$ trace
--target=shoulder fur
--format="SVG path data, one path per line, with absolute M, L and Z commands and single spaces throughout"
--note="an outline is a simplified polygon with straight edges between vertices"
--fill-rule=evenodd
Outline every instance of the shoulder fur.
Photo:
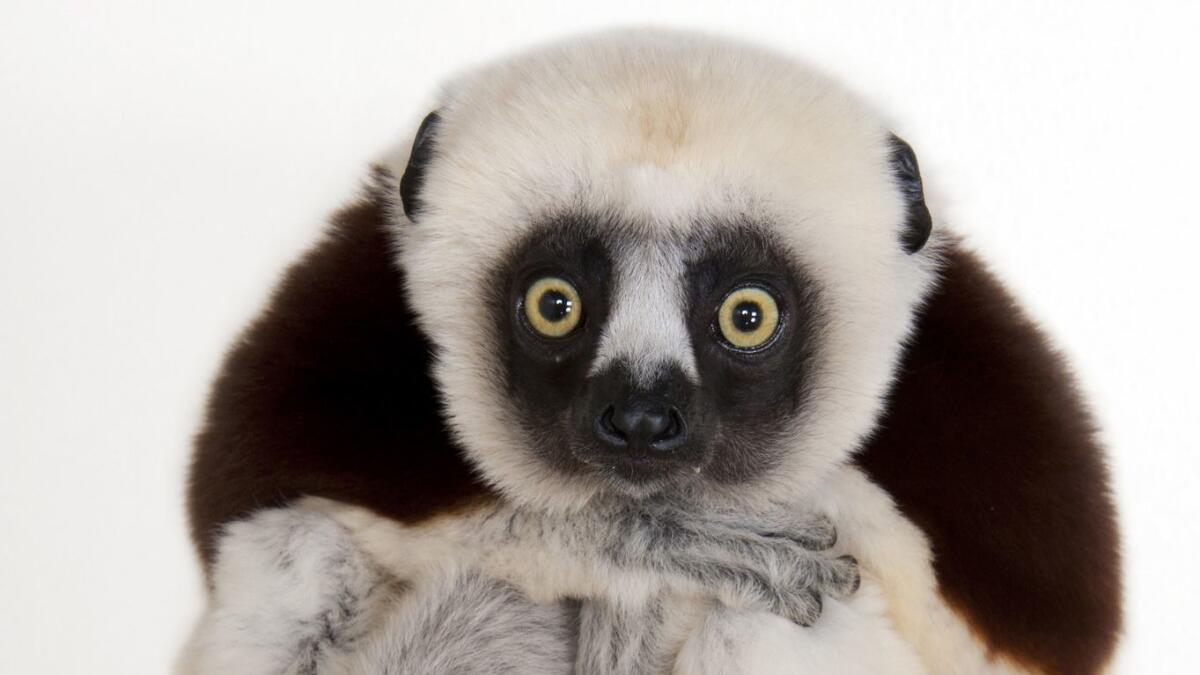
M 404 521 L 424 518 L 487 495 L 444 430 L 430 373 L 430 350 L 415 326 L 402 292 L 403 276 L 394 262 L 387 199 L 370 190 L 359 201 L 337 214 L 323 240 L 286 272 L 268 306 L 231 348 L 211 393 L 205 424 L 197 437 L 187 496 L 193 535 L 207 566 L 222 525 L 263 508 L 282 505 L 302 495 L 321 496 L 366 506 Z
M 1113 653 L 1121 625 L 1121 583 L 1118 534 L 1106 463 L 1094 435 L 1094 425 L 1061 358 L 976 256 L 957 245 L 947 246 L 941 282 L 920 317 L 915 337 L 906 353 L 888 409 L 875 435 L 857 459 L 872 479 L 890 493 L 904 515 L 920 527 L 930 541 L 936 575 L 942 594 L 991 648 L 1037 669 L 1055 673 L 1098 673 Z

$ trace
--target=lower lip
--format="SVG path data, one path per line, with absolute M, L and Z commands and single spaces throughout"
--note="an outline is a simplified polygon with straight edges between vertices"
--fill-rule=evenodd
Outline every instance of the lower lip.
M 625 481 L 632 483 L 648 483 L 663 479 L 673 474 L 682 474 L 685 466 L 667 461 L 644 458 L 630 458 L 617 461 L 609 461 L 598 465 Z

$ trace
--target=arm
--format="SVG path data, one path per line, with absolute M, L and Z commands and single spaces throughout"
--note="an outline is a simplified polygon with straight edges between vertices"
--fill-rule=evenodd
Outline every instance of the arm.
M 768 611 L 803 625 L 811 624 L 820 613 L 822 594 L 841 598 L 858 588 L 857 564 L 851 557 L 834 557 L 827 552 L 836 539 L 832 526 L 826 519 L 783 514 L 776 517 L 759 517 L 750 525 L 745 515 L 728 512 L 695 513 L 671 504 L 600 504 L 569 514 L 535 512 L 495 501 L 470 513 L 417 527 L 408 527 L 361 508 L 314 499 L 307 503 L 328 513 L 345 526 L 374 559 L 401 578 L 417 578 L 452 559 L 514 584 L 536 602 L 552 602 L 566 598 L 609 599 L 630 606 L 646 605 L 663 588 L 686 595 L 713 597 L 732 607 Z
M 403 584 L 377 567 L 352 539 L 348 531 L 323 514 L 299 507 L 266 510 L 228 526 L 217 542 L 209 604 L 179 664 L 178 672 L 191 674 L 268 673 L 344 675 L 379 672 L 424 674 L 439 673 L 569 673 L 574 656 L 575 606 L 568 602 L 536 606 L 510 585 L 449 563 L 416 583 Z
M 673 658 L 715 593 L 736 604 L 790 612 L 794 621 L 811 623 L 821 609 L 820 592 L 845 594 L 858 582 L 853 563 L 809 550 L 832 544 L 832 532 L 822 520 L 776 535 L 739 530 L 734 520 L 711 515 L 702 521 L 675 510 L 620 509 L 564 518 L 526 513 L 497 504 L 415 529 L 336 502 L 310 500 L 302 506 L 264 511 L 228 527 L 219 544 L 210 606 L 195 633 L 184 663 L 184 672 L 302 672 L 337 673 L 390 668 L 405 672 L 495 672 L 499 664 L 512 663 L 512 672 L 563 672 L 575 658 L 575 619 L 568 598 L 584 597 L 578 660 L 583 672 L 652 672 Z M 672 620 L 654 629 L 664 616 Z M 403 593 L 397 578 L 407 582 Z

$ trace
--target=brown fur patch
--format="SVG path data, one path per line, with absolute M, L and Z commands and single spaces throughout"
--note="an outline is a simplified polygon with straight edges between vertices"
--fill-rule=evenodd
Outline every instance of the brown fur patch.
M 402 293 L 402 273 L 395 267 L 383 200 L 368 197 L 337 214 L 324 240 L 288 270 L 267 308 L 233 346 L 214 385 L 204 426 L 197 438 L 188 494 L 193 537 L 207 566 L 211 563 L 219 527 L 261 508 L 277 506 L 303 495 L 321 496 L 364 506 L 407 523 L 468 504 L 485 492 L 443 427 L 429 371 L 429 346 L 417 330 Z
M 1118 535 L 1104 456 L 1095 440 L 1093 423 L 1063 362 L 976 256 L 952 246 L 941 283 L 924 312 L 891 399 L 890 411 L 858 460 L 871 477 L 893 496 L 904 514 L 926 532 L 933 549 L 935 571 L 944 596 L 993 650 L 1050 673 L 1096 673 L 1113 652 L 1121 623 L 1121 585 Z

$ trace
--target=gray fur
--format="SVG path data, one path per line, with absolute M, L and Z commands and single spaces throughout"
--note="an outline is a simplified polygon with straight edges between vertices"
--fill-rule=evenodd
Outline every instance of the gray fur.
M 474 571 L 445 570 L 439 575 L 416 586 L 360 650 L 341 661 L 333 672 L 347 675 L 365 673 L 428 675 L 451 674 L 562 674 L 571 672 L 575 656 L 577 609 L 572 602 L 536 606 L 510 585 L 487 578 Z
M 198 627 L 184 659 L 183 671 L 201 673 L 254 672 L 305 675 L 323 672 L 333 660 L 360 647 L 383 611 L 396 598 L 392 581 L 378 571 L 340 525 L 320 513 L 299 509 L 272 509 L 226 527 L 214 570 L 210 607 Z
M 566 517 L 499 505 L 483 519 L 481 528 L 470 528 L 465 542 L 503 552 L 541 550 L 557 556 L 565 566 L 579 565 L 579 573 L 587 577 L 651 579 L 658 586 L 686 588 L 715 594 L 721 601 L 736 607 L 768 611 L 808 626 L 820 615 L 822 594 L 842 597 L 854 592 L 860 583 L 856 563 L 851 557 L 835 558 L 826 552 L 836 539 L 827 519 L 799 514 L 757 518 L 726 511 L 701 511 L 662 501 L 632 503 L 615 500 Z
M 580 610 L 579 639 L 575 672 L 580 674 L 611 675 L 634 675 L 642 673 L 664 673 L 671 672 L 679 645 L 669 630 L 670 613 L 673 608 L 666 594 L 659 594 L 645 605 L 627 606 L 607 600 L 585 601 Z
M 552 673 L 567 672 L 624 673 L 668 671 L 689 626 L 680 624 L 679 597 L 716 597 L 729 606 L 772 612 L 807 626 L 821 613 L 820 594 L 840 596 L 854 591 L 858 579 L 855 563 L 826 554 L 835 537 L 828 521 L 821 518 L 757 518 L 752 525 L 742 515 L 719 511 L 699 513 L 664 502 L 634 504 L 611 502 L 566 517 L 500 505 L 456 522 L 453 540 L 463 556 L 409 580 L 402 595 L 398 579 L 379 569 L 349 530 L 322 513 L 302 507 L 268 510 L 230 526 L 221 541 L 210 608 L 195 635 L 188 672 L 346 673 Z M 536 592 L 548 569 L 531 563 L 534 559 L 573 569 L 562 578 L 584 579 L 577 586 L 580 608 L 565 590 L 538 604 L 523 592 Z M 525 567 L 526 577 L 496 565 L 493 554 Z
M 300 508 L 266 510 L 228 527 L 221 540 L 210 608 L 199 626 L 181 666 L 183 673 L 277 673 L 281 675 L 346 675 L 361 673 L 421 674 L 528 673 L 533 675 L 571 673 L 575 657 L 578 608 L 571 601 L 536 606 L 511 585 L 450 565 L 410 586 L 401 595 L 400 584 L 369 562 L 348 531 L 322 513 Z

